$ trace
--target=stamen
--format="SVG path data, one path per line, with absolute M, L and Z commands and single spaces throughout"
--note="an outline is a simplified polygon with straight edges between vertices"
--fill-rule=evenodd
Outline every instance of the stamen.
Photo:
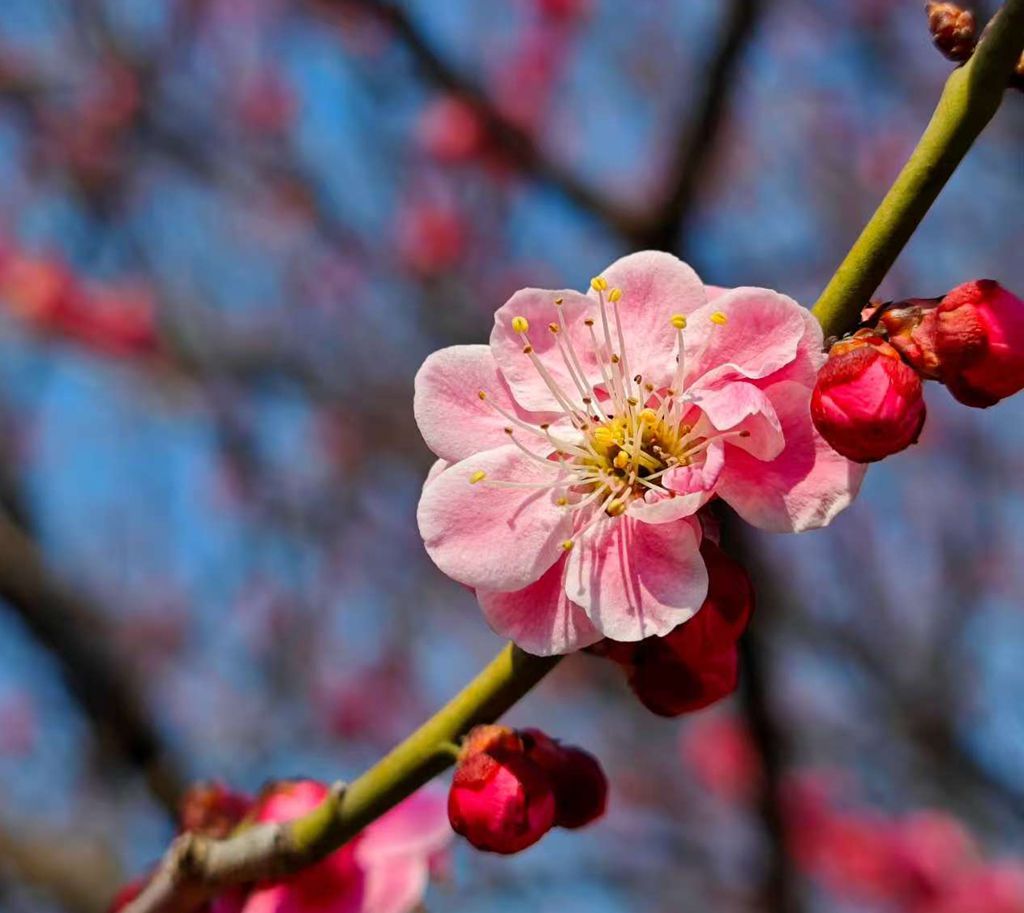
M 728 319 L 727 315 L 721 311 L 716 311 L 710 315 L 710 321 L 719 326 L 727 324 Z
M 486 477 L 486 472 L 482 470 L 476 470 L 469 478 L 470 484 L 476 484 L 485 479 Z

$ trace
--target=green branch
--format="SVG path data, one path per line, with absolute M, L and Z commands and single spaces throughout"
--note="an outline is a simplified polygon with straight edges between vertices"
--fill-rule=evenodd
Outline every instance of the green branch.
M 840 335 L 856 324 L 860 313 L 975 140 L 997 111 L 1017 60 L 1024 49 L 1024 0 L 1008 0 L 993 21 L 969 62 L 950 75 L 932 118 L 915 150 L 813 308 L 827 336 Z

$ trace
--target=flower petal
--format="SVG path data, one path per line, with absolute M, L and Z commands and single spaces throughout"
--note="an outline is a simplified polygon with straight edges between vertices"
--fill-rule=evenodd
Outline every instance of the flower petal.
M 444 573 L 467 586 L 508 592 L 523 588 L 538 579 L 563 553 L 559 543 L 571 533 L 571 517 L 554 503 L 557 495 L 551 490 L 544 491 L 488 485 L 488 481 L 544 484 L 558 479 L 557 463 L 549 469 L 528 457 L 515 446 L 510 445 L 471 456 L 447 469 L 423 489 L 416 515 L 427 553 Z M 473 485 L 470 480 L 477 473 L 485 473 L 485 480 Z
M 580 395 L 554 335 L 548 325 L 557 322 L 561 336 L 571 340 L 588 383 L 600 382 L 601 375 L 588 331 L 582 321 L 594 312 L 593 303 L 585 296 L 573 290 L 547 290 L 530 288 L 517 291 L 495 314 L 495 324 L 490 337 L 491 352 L 515 399 L 523 409 L 563 413 L 564 409 L 527 354 L 523 353 L 524 343 L 522 337 L 512 329 L 513 318 L 524 317 L 529 325 L 527 336 L 534 353 L 557 386 L 573 405 L 580 405 Z M 554 305 L 555 299 L 561 299 L 561 305 Z
M 854 499 L 866 468 L 842 457 L 829 446 L 813 427 L 809 409 L 811 389 L 795 382 L 784 381 L 765 390 L 781 423 L 786 446 L 773 461 L 764 462 L 738 448 L 727 445 L 725 466 L 716 491 L 748 522 L 768 531 L 797 532 L 826 525 Z
M 593 625 L 582 608 L 570 601 L 565 592 L 564 578 L 566 558 L 551 567 L 538 581 L 518 591 L 506 593 L 478 590 L 477 595 L 483 614 L 496 633 L 515 642 L 520 648 L 535 655 L 555 655 L 569 653 L 594 643 L 603 636 Z
M 642 373 L 645 381 L 659 387 L 668 385 L 675 369 L 677 349 L 677 332 L 669 320 L 675 314 L 689 315 L 705 305 L 706 299 L 703 283 L 691 267 L 671 254 L 658 251 L 644 251 L 625 256 L 614 262 L 601 274 L 612 288 L 621 288 L 622 296 L 615 305 L 621 321 L 630 374 Z M 612 338 L 616 338 L 613 318 L 610 313 Z M 596 299 L 596 293 L 590 292 L 591 297 Z
M 508 419 L 499 413 L 495 405 L 531 424 L 555 423 L 563 414 L 530 413 L 520 408 L 513 398 L 488 347 L 483 345 L 460 345 L 442 349 L 429 355 L 415 377 L 414 416 L 427 445 L 440 458 L 454 462 L 481 451 L 503 446 L 508 443 L 504 428 L 510 424 Z M 486 402 L 479 397 L 481 390 L 487 394 Z
M 427 859 L 416 855 L 391 857 L 379 863 L 366 865 L 360 913 L 412 913 L 422 900 L 428 886 L 429 870 Z
M 618 641 L 637 641 L 652 635 L 664 635 L 696 613 L 707 594 L 708 576 L 699 552 L 700 530 L 695 520 L 688 518 L 672 523 L 651 524 L 639 521 L 627 515 L 599 524 L 579 538 L 569 558 L 565 582 L 566 591 L 570 599 L 583 607 L 594 624 L 605 636 Z
M 690 392 L 696 404 L 716 431 L 740 431 L 748 433 L 746 437 L 731 437 L 728 442 L 745 450 L 762 460 L 771 460 L 780 453 L 784 445 L 781 426 L 770 401 L 763 391 L 749 382 L 726 381 L 717 388 L 696 387 Z
M 425 859 L 445 846 L 454 836 L 447 816 L 447 795 L 441 791 L 428 786 L 416 792 L 366 827 L 355 847 L 356 860 L 364 864 L 371 864 L 374 860 L 396 855 L 420 854 Z
M 752 288 L 736 288 L 720 296 L 693 314 L 684 333 L 687 387 L 712 372 L 716 386 L 724 379 L 765 378 L 793 362 L 807 331 L 807 311 L 791 298 L 768 289 Z M 704 384 L 710 386 L 712 378 L 705 378 Z

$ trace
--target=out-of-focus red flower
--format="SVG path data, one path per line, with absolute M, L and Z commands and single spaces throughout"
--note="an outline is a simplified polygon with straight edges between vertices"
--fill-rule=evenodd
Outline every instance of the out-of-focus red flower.
M 527 754 L 550 778 L 556 803 L 555 825 L 567 829 L 579 828 L 601 817 L 607 808 L 608 782 L 603 770 L 594 756 L 578 747 L 562 745 L 537 729 L 527 729 L 520 732 Z
M 400 216 L 398 224 L 398 247 L 404 261 L 409 268 L 426 276 L 432 276 L 449 270 L 456 265 L 464 253 L 466 241 L 464 223 L 461 215 L 450 205 L 418 203 L 406 207 Z
M 243 126 L 254 133 L 272 135 L 284 133 L 294 120 L 297 104 L 294 93 L 277 70 L 265 68 L 249 75 L 242 80 L 238 88 L 236 104 L 237 115 Z
M 1024 389 L 1024 302 L 993 280 L 977 280 L 959 285 L 944 297 L 937 310 L 936 349 L 942 365 L 942 380 L 959 401 L 971 406 L 988 407 Z
M 876 335 L 866 333 L 835 344 L 818 376 L 811 399 L 811 414 L 815 426 L 832 448 L 850 460 L 864 463 L 876 461 L 905 449 L 918 440 L 926 415 L 921 380 L 916 371 L 902 360 L 894 348 Z
M 418 140 L 426 152 L 439 161 L 450 164 L 463 163 L 477 158 L 484 150 L 486 143 L 485 131 L 477 113 L 470 104 L 454 96 L 439 96 L 427 105 L 420 117 L 417 129 Z
M 760 760 L 746 728 L 735 716 L 714 714 L 696 717 L 682 730 L 680 741 L 681 756 L 688 769 L 705 789 L 727 801 L 741 801 L 747 799 L 757 791 L 761 775 Z
M 544 17 L 557 22 L 573 22 L 585 18 L 590 10 L 590 0 L 535 0 L 538 12 Z
M 102 354 L 123 357 L 153 356 L 159 349 L 154 303 L 150 295 L 138 287 L 81 283 L 64 264 L 53 258 L 31 256 L 9 250 L 0 254 L 0 299 L 13 314 L 39 331 L 69 338 Z

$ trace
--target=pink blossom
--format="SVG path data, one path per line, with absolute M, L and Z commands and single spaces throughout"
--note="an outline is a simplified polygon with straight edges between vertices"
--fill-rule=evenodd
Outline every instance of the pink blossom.
M 257 887 L 239 908 L 233 900 L 225 899 L 224 913 L 238 909 L 240 913 L 409 913 L 420 903 L 427 885 L 432 857 L 443 850 L 451 837 L 443 797 L 431 791 L 422 791 L 413 795 L 372 823 L 351 841 L 319 863 L 284 880 Z M 315 781 L 306 780 L 277 785 L 263 800 L 254 816 L 256 821 L 280 821 L 292 819 L 310 811 L 327 795 L 327 787 Z M 213 913 L 222 913 L 215 904 Z
M 809 420 L 811 388 L 823 359 L 821 329 L 810 313 L 786 296 L 767 289 L 739 288 L 717 294 L 712 303 L 695 271 L 669 254 L 644 251 L 614 262 L 585 295 L 569 290 L 522 289 L 497 311 L 489 346 L 453 346 L 430 355 L 416 377 L 415 414 L 427 444 L 441 460 L 424 488 L 417 517 L 428 554 L 445 574 L 475 590 L 485 616 L 495 631 L 535 654 L 566 654 L 606 637 L 623 642 L 664 635 L 695 614 L 707 594 L 708 575 L 699 551 L 702 535 L 696 512 L 714 497 L 722 497 L 753 525 L 776 531 L 799 531 L 825 525 L 853 500 L 864 470 L 833 452 Z

